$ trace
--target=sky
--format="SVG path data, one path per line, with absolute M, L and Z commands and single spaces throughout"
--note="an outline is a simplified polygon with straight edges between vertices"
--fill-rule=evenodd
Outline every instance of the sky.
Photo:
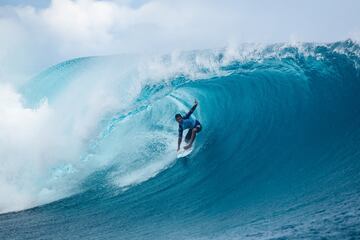
M 215 48 L 237 45 L 245 42 L 262 43 L 289 42 L 330 42 L 348 39 L 360 40 L 360 0 L 305 0 L 301 1 L 289 0 L 225 0 L 221 1 L 189 0 L 174 1 L 166 0 L 31 0 L 0 0 L 0 82 L 13 82 L 19 85 L 38 72 L 52 65 L 71 58 L 86 56 L 127 53 L 154 54 L 168 53 L 174 51 Z

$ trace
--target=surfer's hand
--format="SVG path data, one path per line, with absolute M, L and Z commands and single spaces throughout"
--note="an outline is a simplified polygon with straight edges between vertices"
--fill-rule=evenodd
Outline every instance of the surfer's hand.
M 195 100 L 194 105 L 198 105 L 198 103 L 196 99 Z
M 178 147 L 177 150 L 178 152 L 180 149 L 180 147 Z

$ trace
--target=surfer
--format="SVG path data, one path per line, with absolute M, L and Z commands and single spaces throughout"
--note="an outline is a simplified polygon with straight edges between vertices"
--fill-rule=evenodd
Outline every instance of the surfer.
M 175 116 L 176 121 L 179 123 L 179 127 L 178 132 L 179 132 L 178 141 L 178 147 L 177 151 L 179 151 L 182 140 L 183 132 L 185 129 L 189 129 L 187 133 L 185 138 L 185 142 L 189 144 L 184 147 L 184 149 L 188 149 L 191 148 L 194 141 L 197 133 L 201 131 L 202 127 L 199 121 L 193 118 L 190 118 L 191 114 L 193 113 L 196 108 L 198 104 L 198 103 L 195 99 L 195 102 L 193 106 L 188 113 L 184 116 L 178 113 Z

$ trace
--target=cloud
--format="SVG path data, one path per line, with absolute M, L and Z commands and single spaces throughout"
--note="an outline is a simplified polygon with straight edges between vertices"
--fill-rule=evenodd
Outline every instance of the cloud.
M 3 49 L 0 53 L 0 81 L 19 81 L 36 73 L 41 69 L 67 59 L 81 56 L 111 54 L 126 52 L 153 52 L 155 48 L 165 52 L 176 46 L 182 48 L 184 42 L 191 42 L 191 31 L 186 30 L 193 19 L 194 12 L 178 8 L 159 2 L 146 2 L 141 5 L 135 6 L 108 1 L 80 0 L 76 1 L 66 0 L 53 0 L 48 8 L 38 9 L 31 6 L 0 7 L 0 27 L 1 35 L 0 44 Z M 173 44 L 176 42 L 181 44 Z
M 287 2 L 276 0 L 270 3 L 255 1 L 227 1 L 218 2 L 182 0 L 178 1 L 155 0 L 151 1 L 141 0 L 136 1 L 124 0 L 52 0 L 47 7 L 39 8 L 30 5 L 6 6 L 0 7 L 0 27 L 1 37 L 0 42 L 2 49 L 0 53 L 0 81 L 6 81 L 21 82 L 48 66 L 67 59 L 81 56 L 125 53 L 166 53 L 174 50 L 188 50 L 193 49 L 223 47 L 229 42 L 282 42 L 291 40 L 293 36 L 304 41 L 332 41 L 344 39 L 350 37 L 348 33 L 353 31 L 359 21 L 358 13 L 353 9 L 360 5 L 357 1 L 349 0 L 329 3 L 323 0 L 318 1 L 314 4 L 310 0 L 306 0 L 300 3 Z M 340 21 L 332 15 L 343 16 Z

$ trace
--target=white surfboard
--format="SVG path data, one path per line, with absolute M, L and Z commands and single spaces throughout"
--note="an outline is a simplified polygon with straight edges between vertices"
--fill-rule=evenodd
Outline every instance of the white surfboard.
M 191 148 L 185 150 L 184 148 L 180 149 L 177 153 L 177 158 L 182 158 L 187 156 L 193 151 L 194 147 L 194 143 L 193 143 Z

